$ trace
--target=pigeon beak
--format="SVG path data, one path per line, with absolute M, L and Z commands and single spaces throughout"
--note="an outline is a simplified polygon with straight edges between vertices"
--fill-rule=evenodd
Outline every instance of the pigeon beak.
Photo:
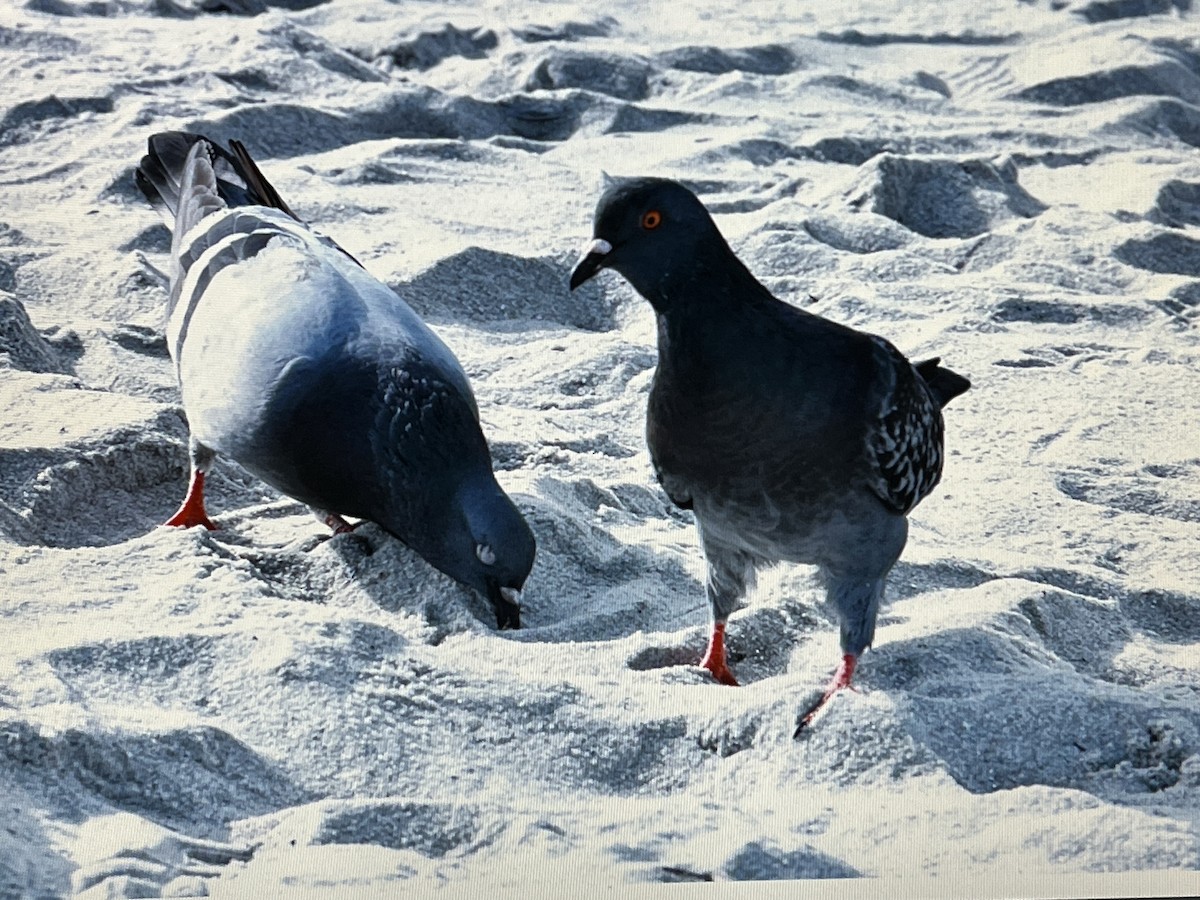
M 521 596 L 520 591 L 510 587 L 499 587 L 494 581 L 488 580 L 488 595 L 496 616 L 498 630 L 520 629 L 520 606 Z
M 576 264 L 570 276 L 569 287 L 573 291 L 594 276 L 605 264 L 606 257 L 612 250 L 612 244 L 600 238 L 595 238 L 585 249 L 583 254 Z

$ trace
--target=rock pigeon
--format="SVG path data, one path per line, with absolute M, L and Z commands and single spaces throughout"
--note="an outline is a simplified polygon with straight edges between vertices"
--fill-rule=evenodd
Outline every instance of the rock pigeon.
M 215 527 L 204 510 L 204 478 L 217 454 L 230 458 L 279 491 L 307 505 L 337 533 L 351 528 L 343 516 L 373 521 L 412 548 L 435 568 L 491 600 L 500 628 L 519 627 L 520 592 L 534 561 L 536 540 L 521 513 L 496 482 L 470 384 L 453 353 L 390 288 L 367 273 L 349 254 L 299 221 L 260 172 L 242 144 L 233 140 L 228 151 L 200 135 L 171 132 L 152 135 L 136 176 L 138 185 L 172 228 L 172 276 L 167 312 L 167 338 L 190 428 L 191 480 L 186 500 L 166 525 Z
M 757 569 L 782 561 L 815 565 L 840 624 L 842 663 L 818 702 L 802 717 L 797 734 L 836 692 L 850 685 L 858 657 L 872 642 L 885 579 L 907 542 L 907 514 L 936 486 L 942 473 L 943 405 L 969 388 L 968 380 L 930 360 L 913 366 L 891 343 L 794 307 L 774 297 L 734 254 L 698 197 L 678 182 L 655 178 L 611 180 L 595 209 L 594 238 L 570 275 L 572 290 L 606 267 L 622 274 L 656 311 L 659 361 L 648 400 L 647 441 L 657 477 L 672 502 L 693 512 L 707 564 L 707 593 L 714 621 L 703 665 L 719 683 L 737 684 L 726 660 L 724 638 L 727 619 L 754 583 Z

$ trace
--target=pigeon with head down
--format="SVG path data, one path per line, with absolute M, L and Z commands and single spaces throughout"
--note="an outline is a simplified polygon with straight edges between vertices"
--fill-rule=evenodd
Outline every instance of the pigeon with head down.
M 849 686 L 859 657 L 872 643 L 886 576 L 907 543 L 907 514 L 933 489 L 941 477 L 943 458 L 942 406 L 969 388 L 968 380 L 930 360 L 913 365 L 889 342 L 788 305 L 771 294 L 736 257 L 698 197 L 678 182 L 656 178 L 611 180 L 596 208 L 593 240 L 570 275 L 572 290 L 606 267 L 623 275 L 656 312 L 659 360 L 648 401 L 647 442 L 658 479 L 674 504 L 693 511 L 707 565 L 707 593 L 712 613 L 711 637 L 702 664 L 720 683 L 737 684 L 724 652 L 726 621 L 754 583 L 757 569 L 780 561 L 816 565 L 840 627 L 842 662 L 819 701 L 802 716 L 797 734 L 839 689 Z
M 217 454 L 230 458 L 279 491 L 307 505 L 337 533 L 351 528 L 343 516 L 373 521 L 409 546 L 439 571 L 490 599 L 500 628 L 519 627 L 520 593 L 535 558 L 535 539 L 521 513 L 496 482 L 471 386 L 453 353 L 390 288 L 367 273 L 347 252 L 299 222 L 238 141 L 228 151 L 200 135 L 171 132 L 153 135 L 137 172 L 137 183 L 172 229 L 172 274 L 168 310 L 167 338 L 190 428 L 191 482 L 185 501 L 167 525 L 215 527 L 204 509 L 204 480 Z

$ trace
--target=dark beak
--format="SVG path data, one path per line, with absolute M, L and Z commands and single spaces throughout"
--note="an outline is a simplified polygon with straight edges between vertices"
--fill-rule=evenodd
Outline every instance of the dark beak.
M 509 588 L 502 588 L 495 582 L 489 579 L 487 584 L 488 590 L 488 598 L 492 605 L 497 618 L 497 626 L 499 630 L 515 630 L 520 628 L 520 615 L 519 592 Z M 509 598 L 517 598 L 517 602 Z
M 569 284 L 570 290 L 574 290 L 594 276 L 601 268 L 605 266 L 608 255 L 612 250 L 612 245 L 600 238 L 595 238 L 588 246 L 576 264 L 571 274 Z

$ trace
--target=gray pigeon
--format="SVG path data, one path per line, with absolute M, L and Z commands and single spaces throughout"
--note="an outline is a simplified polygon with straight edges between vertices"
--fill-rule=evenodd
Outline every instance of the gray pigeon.
M 723 648 L 726 621 L 754 582 L 757 569 L 780 561 L 816 565 L 840 624 L 842 662 L 820 700 L 802 717 L 798 733 L 837 690 L 849 686 L 859 655 L 872 644 L 885 578 L 906 544 L 907 514 L 937 485 L 942 471 L 943 405 L 969 388 L 969 381 L 930 360 L 914 366 L 890 343 L 788 305 L 774 297 L 735 256 L 697 196 L 677 182 L 652 177 L 612 181 L 597 204 L 593 239 L 569 278 L 572 290 L 606 267 L 618 271 L 651 303 L 657 315 L 659 361 L 648 403 L 647 440 L 658 479 L 673 503 L 694 513 L 708 569 L 707 592 L 714 622 L 702 665 L 721 683 L 736 685 Z
M 306 504 L 336 532 L 350 529 L 345 516 L 373 521 L 404 542 L 435 568 L 491 600 L 500 628 L 519 627 L 520 591 L 533 564 L 536 541 L 521 513 L 497 484 L 468 379 L 452 352 L 389 287 L 369 275 L 351 256 L 298 221 L 237 140 L 229 152 L 200 135 L 174 132 L 153 135 L 136 175 L 138 185 L 173 230 L 167 338 L 189 424 L 192 473 L 186 500 L 166 525 L 215 527 L 204 511 L 203 482 L 216 454 L 227 456 L 282 493 Z

